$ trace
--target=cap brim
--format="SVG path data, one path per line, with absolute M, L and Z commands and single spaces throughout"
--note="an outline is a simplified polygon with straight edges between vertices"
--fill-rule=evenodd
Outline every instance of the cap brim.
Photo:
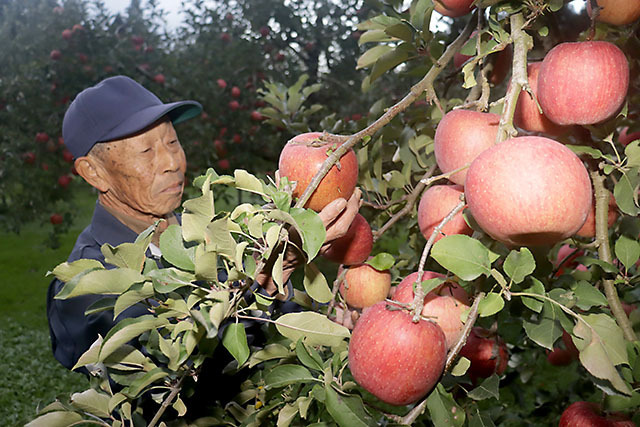
M 164 116 L 168 117 L 174 125 L 183 122 L 199 115 L 202 110 L 201 104 L 195 101 L 179 101 L 171 103 L 156 105 L 146 108 L 134 114 L 114 128 L 110 130 L 103 136 L 99 142 L 105 142 L 126 137 L 137 133 L 149 126 Z

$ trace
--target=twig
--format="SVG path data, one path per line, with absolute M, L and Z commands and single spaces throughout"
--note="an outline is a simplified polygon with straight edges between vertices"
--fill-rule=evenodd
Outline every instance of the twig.
M 485 295 L 482 291 L 475 298 L 466 321 L 462 336 L 450 350 L 447 356 L 445 367 L 445 372 L 450 370 L 461 349 L 466 343 L 468 337 L 477 319 L 479 304 Z
M 427 73 L 420 82 L 413 86 L 408 94 L 385 112 L 382 116 L 366 128 L 352 135 L 347 136 L 333 135 L 326 132 L 322 135 L 322 140 L 332 143 L 341 144 L 327 158 L 314 176 L 294 207 L 303 207 L 324 177 L 335 163 L 350 149 L 358 142 L 366 137 L 370 137 L 387 124 L 398 114 L 403 111 L 425 92 L 432 93 L 433 83 L 437 77 L 452 58 L 461 48 L 468 38 L 474 26 L 472 18 L 460 34 L 449 46 Z
M 414 299 L 412 304 L 413 322 L 420 322 L 420 317 L 424 304 L 424 299 L 425 297 L 424 290 L 421 285 L 422 277 L 424 270 L 424 266 L 430 250 L 434 243 L 436 238 L 441 232 L 442 228 L 459 212 L 465 207 L 464 193 L 460 195 L 461 200 L 447 216 L 436 226 L 426 244 L 419 263 L 418 273 L 414 287 L 415 291 Z
M 173 400 L 180 391 L 184 380 L 189 373 L 189 371 L 185 371 L 175 385 L 171 386 L 171 391 L 167 397 L 162 403 L 160 408 L 151 421 L 148 425 L 148 427 L 154 427 Z
M 327 313 L 327 317 L 330 318 L 331 313 L 335 304 L 335 299 L 338 292 L 341 281 L 344 279 L 348 270 L 347 268 L 342 268 L 344 269 L 340 273 L 336 279 L 333 284 L 332 293 L 332 297 L 328 307 Z
M 608 219 L 609 199 L 610 195 L 604 185 L 605 177 L 597 170 L 592 170 L 590 174 L 594 186 L 596 206 L 595 222 L 596 228 L 596 240 L 598 244 L 598 255 L 601 260 L 608 263 L 612 263 L 612 257 L 608 233 Z M 610 308 L 618 324 L 621 328 L 627 341 L 636 341 L 637 338 L 632 326 L 622 306 L 613 280 L 604 278 L 603 281 L 604 290 Z

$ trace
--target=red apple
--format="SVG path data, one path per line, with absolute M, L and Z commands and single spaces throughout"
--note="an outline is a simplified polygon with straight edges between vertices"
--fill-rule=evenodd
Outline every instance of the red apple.
M 231 90 L 231 96 L 235 98 L 236 98 L 240 97 L 241 93 L 241 91 L 237 86 L 233 86 Z
M 279 62 L 283 61 L 285 57 L 286 56 L 282 53 L 278 53 L 275 58 L 276 61 Z
M 239 109 L 240 107 L 239 101 L 233 100 L 229 102 L 229 108 L 233 111 L 235 111 Z
M 227 85 L 226 81 L 223 79 L 217 79 L 216 84 L 217 82 L 218 87 L 222 89 L 225 89 Z
M 270 32 L 270 28 L 267 26 L 262 26 L 259 31 L 262 37 L 264 37 L 268 36 L 269 32 Z
M 226 43 L 231 41 L 231 36 L 227 33 L 222 33 L 221 36 L 221 40 Z
M 595 219 L 595 198 L 594 198 L 591 209 L 590 209 L 586 220 L 584 224 L 576 233 L 576 235 L 582 237 L 591 238 L 595 237 L 596 232 Z M 618 216 L 617 205 L 615 199 L 611 193 L 607 192 L 609 197 L 608 202 L 608 215 L 607 224 L 610 228 L 615 222 Z
M 72 178 L 68 175 L 63 175 L 58 178 L 58 185 L 63 188 L 67 188 L 71 182 L 72 180 Z
M 410 314 L 402 310 L 387 310 L 385 302 L 379 302 L 363 312 L 352 333 L 349 348 L 349 366 L 356 382 L 365 389 L 384 402 L 394 405 L 405 405 L 415 402 L 425 396 L 435 386 L 442 374 L 446 358 L 445 335 L 436 324 L 424 320 L 414 323 Z
M 640 131 L 636 131 L 631 133 L 628 133 L 629 127 L 625 127 L 620 130 L 620 131 L 618 139 L 618 142 L 624 146 L 625 146 L 634 141 L 640 139 Z
M 218 157 L 223 158 L 227 155 L 227 150 L 223 141 L 218 139 L 215 139 L 213 143 L 215 151 L 218 156 Z
M 50 139 L 48 134 L 44 132 L 38 132 L 35 137 L 35 141 L 39 143 L 45 143 L 49 141 L 49 139 Z
M 596 0 L 597 5 L 601 8 L 597 17 L 596 20 L 614 25 L 627 25 L 637 20 L 640 16 L 640 0 Z M 591 1 L 587 1 L 587 9 L 589 16 L 593 16 L 593 10 L 591 5 Z
M 568 244 L 560 246 L 555 261 L 553 261 L 553 265 L 557 270 L 555 275 L 559 276 L 565 273 L 565 268 L 569 269 L 573 269 L 581 271 L 587 271 L 587 267 L 582 264 L 578 264 L 575 260 L 577 258 L 584 255 L 584 250 L 577 250 Z
M 63 160 L 67 163 L 73 163 L 74 158 L 72 153 L 69 150 L 65 149 L 64 149 L 62 153 Z
M 469 300 L 468 295 L 464 289 L 456 283 L 452 282 L 445 282 L 427 294 L 424 299 L 424 307 L 421 314 L 439 325 L 445 335 L 447 349 L 452 348 L 462 336 L 464 327 L 464 323 L 461 319 L 462 314 L 469 309 Z M 399 302 L 406 303 L 410 303 L 414 300 L 414 296 L 413 286 L 417 278 L 418 273 L 414 272 L 403 279 L 397 287 L 394 294 L 393 299 Z M 422 277 L 422 281 L 443 276 L 437 273 L 426 271 Z
M 499 375 L 503 374 L 507 367 L 509 357 L 508 350 L 505 343 L 498 335 L 480 327 L 474 327 L 469 336 L 466 343 L 462 348 L 459 355 L 466 357 L 471 363 L 468 372 L 469 376 L 473 383 L 477 382 L 478 378 L 486 378 L 495 373 Z
M 66 29 L 62 31 L 62 38 L 66 40 L 70 40 L 72 36 L 72 32 L 70 29 Z
M 345 235 L 333 241 L 323 255 L 324 258 L 337 263 L 347 265 L 354 265 L 362 263 L 367 259 L 371 252 L 373 245 L 373 237 L 371 229 L 365 218 L 361 214 L 356 214 L 353 221 L 350 226 Z
M 389 270 L 380 271 L 367 264 L 360 264 L 348 268 L 343 281 L 341 282 L 339 290 L 341 295 L 350 306 L 356 308 L 362 308 L 369 307 L 377 303 L 385 300 L 388 296 L 391 285 L 391 275 Z
M 153 80 L 157 83 L 161 85 L 164 85 L 165 81 L 165 76 L 161 73 L 159 73 L 154 76 Z
M 63 216 L 57 213 L 55 213 L 50 216 L 50 220 L 51 224 L 56 225 L 58 225 L 62 223 L 63 221 Z
M 56 49 L 55 49 L 50 52 L 50 59 L 55 61 L 60 59 L 61 57 L 61 51 Z
M 638 307 L 634 304 L 630 304 L 623 302 L 621 302 L 622 307 L 627 316 L 630 316 L 632 312 L 636 310 L 637 308 Z
M 539 110 L 535 100 L 528 93 L 523 91 L 519 95 L 513 119 L 515 125 L 525 130 L 532 132 L 540 132 L 555 136 L 560 135 L 566 131 L 566 128 L 555 123 L 550 120 L 543 114 Z M 538 97 L 538 76 L 540 67 L 542 62 L 529 63 L 527 69 L 528 77 L 528 81 L 534 97 Z
M 547 354 L 547 359 L 550 364 L 556 366 L 564 366 L 568 365 L 575 360 L 578 360 L 579 356 L 579 352 L 572 340 L 571 336 L 565 331 L 563 331 L 562 338 L 562 342 L 565 346 L 555 346 L 553 350 Z
M 131 39 L 132 44 L 137 45 L 142 45 L 144 42 L 144 38 L 138 35 L 132 35 L 130 41 Z
M 464 190 L 462 186 L 456 185 L 433 185 L 423 193 L 418 208 L 418 222 L 420 230 L 424 237 L 428 240 L 435 229 L 440 223 L 453 209 L 460 201 L 460 197 Z M 451 220 L 445 224 L 440 233 L 436 236 L 435 241 L 439 240 L 446 235 L 460 234 L 469 235 L 473 234 L 473 230 L 469 227 L 460 210 Z
M 72 32 L 81 31 L 85 30 L 84 29 L 84 27 L 82 25 L 78 24 L 74 24 L 72 28 Z
M 232 138 L 232 141 L 236 144 L 240 144 L 242 142 L 242 138 L 241 135 L 237 134 L 234 134 Z
M 23 161 L 27 164 L 33 165 L 35 163 L 36 157 L 34 153 L 32 152 L 27 152 L 22 155 Z
M 228 159 L 220 159 L 218 162 L 219 169 L 226 170 L 230 168 L 230 164 Z
M 473 6 L 474 0 L 434 0 L 435 10 L 439 13 L 445 16 L 454 17 L 458 17 L 463 16 L 471 12 L 475 6 Z
M 255 111 L 255 110 L 251 112 L 250 116 L 251 120 L 256 121 L 261 121 L 265 118 L 264 117 L 259 111 Z
M 434 151 L 437 164 L 443 173 L 447 173 L 469 164 L 482 152 L 495 144 L 497 136 L 500 114 L 486 113 L 468 110 L 459 109 L 448 112 L 439 122 L 434 138 Z M 449 180 L 457 184 L 464 185 L 467 168 L 450 176 Z
M 80 63 L 84 64 L 88 61 L 88 57 L 87 55 L 82 53 L 78 53 L 77 56 L 78 59 Z
M 496 53 L 492 54 L 489 58 L 493 63 L 493 68 L 491 72 L 488 76 L 488 81 L 495 86 L 501 84 L 511 69 L 513 57 L 513 49 L 512 45 L 508 45 L 504 49 Z
M 558 427 L 634 427 L 634 423 L 626 417 L 619 414 L 615 414 L 608 417 L 603 416 L 601 407 L 597 404 L 592 402 L 579 401 L 573 403 L 563 411 Z
M 493 238 L 510 246 L 533 246 L 550 245 L 573 235 L 583 226 L 592 204 L 592 194 L 589 174 L 578 156 L 565 146 L 551 139 L 535 136 L 524 136 L 510 139 L 483 152 L 474 160 L 469 169 L 465 185 L 465 194 L 469 209 L 478 225 Z
M 49 165 L 47 163 L 43 162 L 42 164 L 41 162 L 41 169 L 44 171 L 48 171 L 49 169 Z
M 293 193 L 294 198 L 300 197 L 331 152 L 337 148 L 336 144 L 327 143 L 320 140 L 322 133 L 318 132 L 313 132 L 297 135 L 286 144 L 280 154 L 279 161 L 280 176 L 298 182 Z M 334 164 L 304 206 L 315 211 L 319 211 L 332 201 L 338 198 L 349 199 L 354 192 L 358 176 L 358 162 L 355 152 L 351 149 L 339 159 L 340 167 Z
M 573 124 L 586 125 L 599 123 L 612 117 L 624 103 L 629 83 L 629 66 L 624 53 L 614 44 L 603 41 L 585 41 L 587 42 L 563 43 L 557 45 L 547 53 L 540 68 L 538 78 L 538 99 L 545 115 L 554 122 L 561 125 L 569 125 Z

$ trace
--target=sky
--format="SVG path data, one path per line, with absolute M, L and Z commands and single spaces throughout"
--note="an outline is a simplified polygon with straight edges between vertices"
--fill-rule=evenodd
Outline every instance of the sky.
M 181 17 L 179 12 L 181 8 L 181 1 L 177 0 L 157 0 L 157 3 L 160 8 L 165 11 L 165 15 L 169 28 L 172 29 L 176 28 L 181 22 Z M 130 0 L 104 0 L 105 5 L 111 12 L 124 12 L 130 3 Z M 143 8 L 147 2 L 143 0 L 141 3 Z

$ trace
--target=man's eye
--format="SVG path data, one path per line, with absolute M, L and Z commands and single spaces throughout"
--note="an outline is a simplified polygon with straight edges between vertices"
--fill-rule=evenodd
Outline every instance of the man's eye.
M 146 153 L 151 152 L 151 148 L 150 147 L 145 149 L 141 152 L 143 153 Z

